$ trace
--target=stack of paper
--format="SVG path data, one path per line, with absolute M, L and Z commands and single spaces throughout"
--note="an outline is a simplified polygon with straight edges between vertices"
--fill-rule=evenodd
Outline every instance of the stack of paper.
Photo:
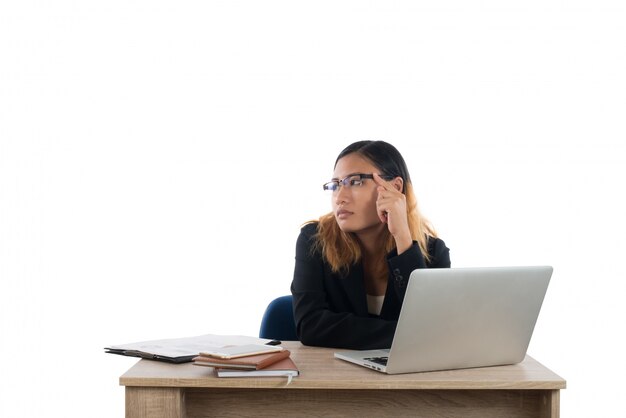
M 176 363 L 190 362 L 203 351 L 217 350 L 223 347 L 227 346 L 251 344 L 264 344 L 271 341 L 271 340 L 245 336 L 231 335 L 218 335 L 208 334 L 199 336 L 173 339 L 146 341 L 128 344 L 111 346 L 104 349 L 106 353 L 137 357 Z

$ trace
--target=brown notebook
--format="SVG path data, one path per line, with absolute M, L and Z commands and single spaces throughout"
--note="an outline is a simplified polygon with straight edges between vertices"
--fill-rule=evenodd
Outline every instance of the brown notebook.
M 225 368 L 248 370 L 261 370 L 279 361 L 289 357 L 291 351 L 287 350 L 283 350 L 277 352 L 229 359 L 225 359 L 205 356 L 198 356 L 193 359 L 194 365 Z
M 216 370 L 218 377 L 261 377 L 284 376 L 289 378 L 288 382 L 291 382 L 291 378 L 299 375 L 299 370 L 291 358 L 287 357 L 266 367 L 266 368 L 259 370 L 250 370 L 227 368 L 216 368 Z

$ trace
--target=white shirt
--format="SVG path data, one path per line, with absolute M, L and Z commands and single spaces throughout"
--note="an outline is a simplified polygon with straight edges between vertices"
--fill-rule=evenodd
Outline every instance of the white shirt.
M 385 296 L 385 295 L 378 296 L 374 296 L 367 294 L 367 296 L 368 313 L 375 315 L 380 315 Z

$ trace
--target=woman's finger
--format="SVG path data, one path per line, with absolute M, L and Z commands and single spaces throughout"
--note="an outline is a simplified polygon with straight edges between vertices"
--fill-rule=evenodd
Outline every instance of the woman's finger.
M 393 184 L 382 179 L 377 173 L 373 173 L 374 180 L 378 186 L 383 187 L 387 190 L 391 191 L 395 190 Z

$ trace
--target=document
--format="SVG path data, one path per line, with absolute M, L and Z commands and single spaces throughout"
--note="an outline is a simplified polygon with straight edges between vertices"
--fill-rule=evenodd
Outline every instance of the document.
M 226 346 L 252 344 L 264 344 L 272 340 L 253 337 L 236 335 L 221 335 L 207 334 L 202 336 L 171 339 L 155 340 L 119 345 L 113 345 L 105 348 L 106 353 L 137 357 L 177 363 L 189 362 L 201 352 L 212 351 Z
M 226 359 L 235 359 L 241 357 L 248 357 L 254 355 L 271 353 L 281 351 L 284 349 L 280 346 L 270 345 L 248 344 L 250 345 L 241 345 L 226 347 L 224 347 L 218 350 L 200 353 L 201 356 L 212 357 Z

